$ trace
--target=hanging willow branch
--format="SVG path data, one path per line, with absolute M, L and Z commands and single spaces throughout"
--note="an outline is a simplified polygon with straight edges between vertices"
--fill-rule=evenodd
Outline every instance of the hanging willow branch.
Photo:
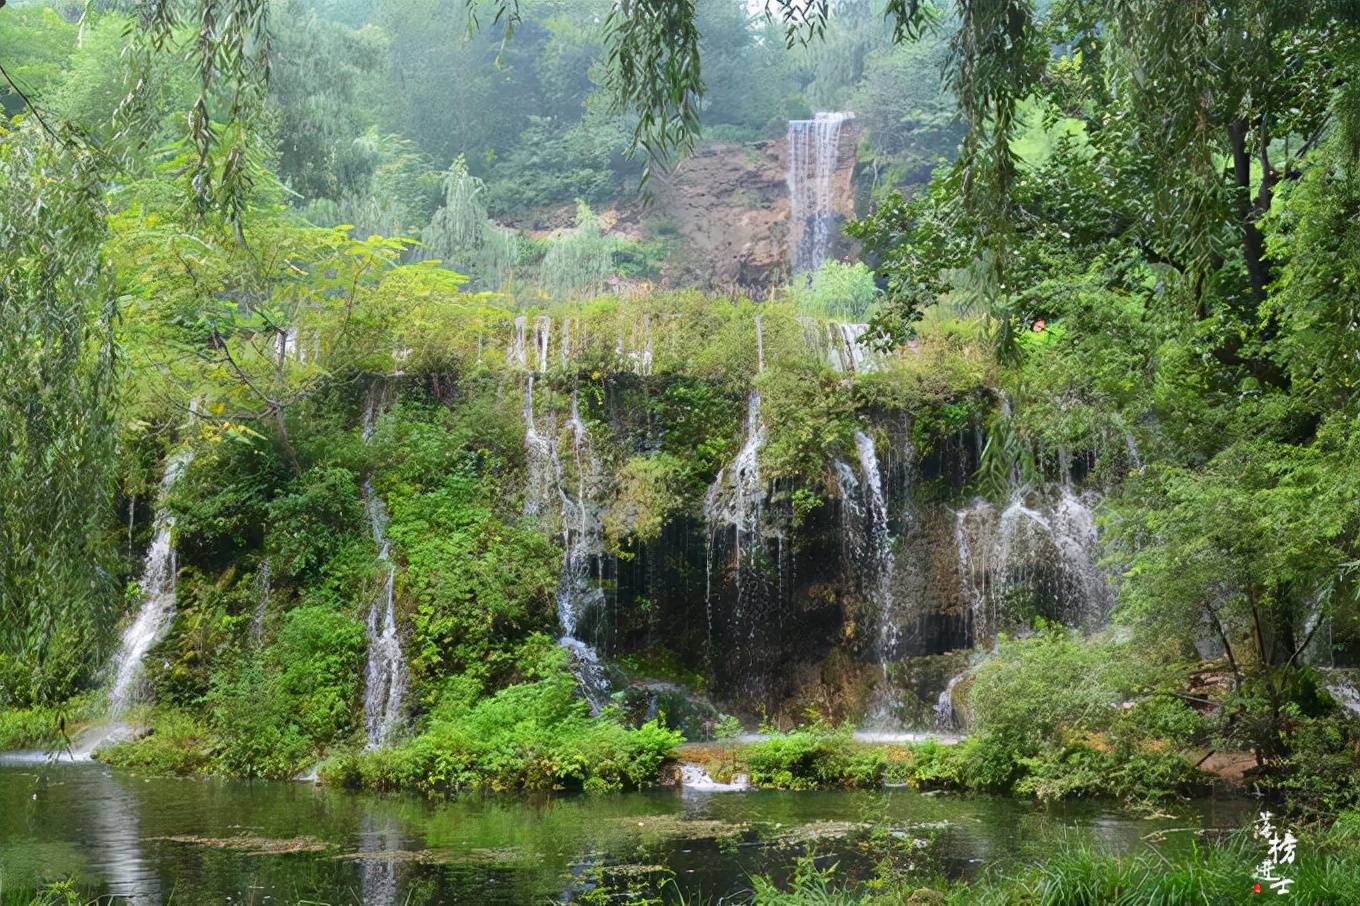
M 189 55 L 194 64 L 199 93 L 191 106 L 184 136 L 193 152 L 184 165 L 192 198 L 199 212 L 218 211 L 241 233 L 241 222 L 252 183 L 250 162 L 256 130 L 262 118 L 271 74 L 267 0 L 149 0 L 142 7 L 128 48 L 134 72 L 133 84 L 114 112 L 113 121 L 129 155 L 141 153 L 159 126 L 153 101 L 157 83 L 152 72 L 159 54 L 176 49 L 176 35 L 183 22 L 194 22 Z

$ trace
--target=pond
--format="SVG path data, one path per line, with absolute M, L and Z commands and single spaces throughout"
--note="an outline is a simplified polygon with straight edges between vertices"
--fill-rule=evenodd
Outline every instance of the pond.
M 1063 840 L 1086 840 L 1126 852 L 1166 835 L 1164 846 L 1186 845 L 1192 830 L 1241 826 L 1250 803 L 1204 800 L 1152 819 L 1088 802 L 1048 808 L 1009 799 L 926 794 L 904 789 L 852 792 L 699 792 L 674 788 L 623 794 L 459 798 L 451 801 L 361 795 L 304 784 L 145 777 L 92 764 L 0 764 L 0 900 L 19 903 L 46 879 L 75 878 L 89 895 L 110 895 L 133 903 L 250 904 L 518 904 L 574 901 L 615 891 L 653 892 L 672 883 L 692 902 L 740 902 L 753 874 L 786 876 L 799 856 L 813 850 L 821 863 L 838 862 L 848 877 L 865 874 L 874 860 L 871 842 L 931 840 L 925 850 L 950 875 L 969 876 L 989 866 L 1040 859 Z

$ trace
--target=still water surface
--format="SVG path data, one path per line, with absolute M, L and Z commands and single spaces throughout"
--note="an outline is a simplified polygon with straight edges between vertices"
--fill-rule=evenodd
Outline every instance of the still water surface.
M 0 901 L 19 902 L 45 880 L 74 877 L 89 894 L 113 896 L 119 904 L 366 904 L 522 904 L 572 901 L 599 889 L 654 891 L 670 876 L 692 902 L 741 902 L 753 873 L 783 876 L 808 848 L 852 876 L 869 870 L 868 839 L 932 839 L 929 850 L 950 875 L 971 875 L 986 867 L 1040 859 L 1063 840 L 1087 840 L 1121 851 L 1136 849 L 1160 829 L 1240 827 L 1250 804 L 1228 801 L 1197 801 L 1171 817 L 1148 818 L 1087 802 L 1049 809 L 1008 799 L 921 794 L 913 791 L 700 793 L 675 789 L 611 795 L 536 797 L 468 797 L 452 801 L 359 795 L 302 784 L 145 777 L 92 764 L 10 764 L 0 764 Z M 1161 847 L 1184 845 L 1190 833 L 1176 829 Z

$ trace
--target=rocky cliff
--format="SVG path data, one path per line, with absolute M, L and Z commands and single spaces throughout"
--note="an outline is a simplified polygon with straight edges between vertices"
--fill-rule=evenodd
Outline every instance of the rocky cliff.
M 798 229 L 792 222 L 790 187 L 790 150 L 787 136 L 755 143 L 712 143 L 700 145 L 671 172 L 654 176 L 650 199 L 631 199 L 601 211 L 601 223 L 614 233 L 636 239 L 655 237 L 671 240 L 675 248 L 663 270 L 662 283 L 671 287 L 697 287 L 707 290 L 734 290 L 760 297 L 789 280 L 792 246 Z M 833 258 L 853 257 L 856 245 L 839 234 L 839 226 L 854 215 L 857 130 L 850 119 L 839 132 L 834 167 L 826 186 Z M 575 208 L 541 212 L 520 226 L 541 234 L 571 226 Z

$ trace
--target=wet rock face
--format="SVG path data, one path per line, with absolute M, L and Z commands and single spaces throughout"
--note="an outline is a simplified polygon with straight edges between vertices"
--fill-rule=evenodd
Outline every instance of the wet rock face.
M 785 143 L 781 140 L 748 145 L 718 144 L 700 146 L 671 173 L 657 180 L 654 208 L 640 213 L 650 231 L 676 233 L 684 247 L 666 280 L 679 286 L 688 283 L 711 289 L 736 287 L 762 293 L 787 280 L 790 216 Z

